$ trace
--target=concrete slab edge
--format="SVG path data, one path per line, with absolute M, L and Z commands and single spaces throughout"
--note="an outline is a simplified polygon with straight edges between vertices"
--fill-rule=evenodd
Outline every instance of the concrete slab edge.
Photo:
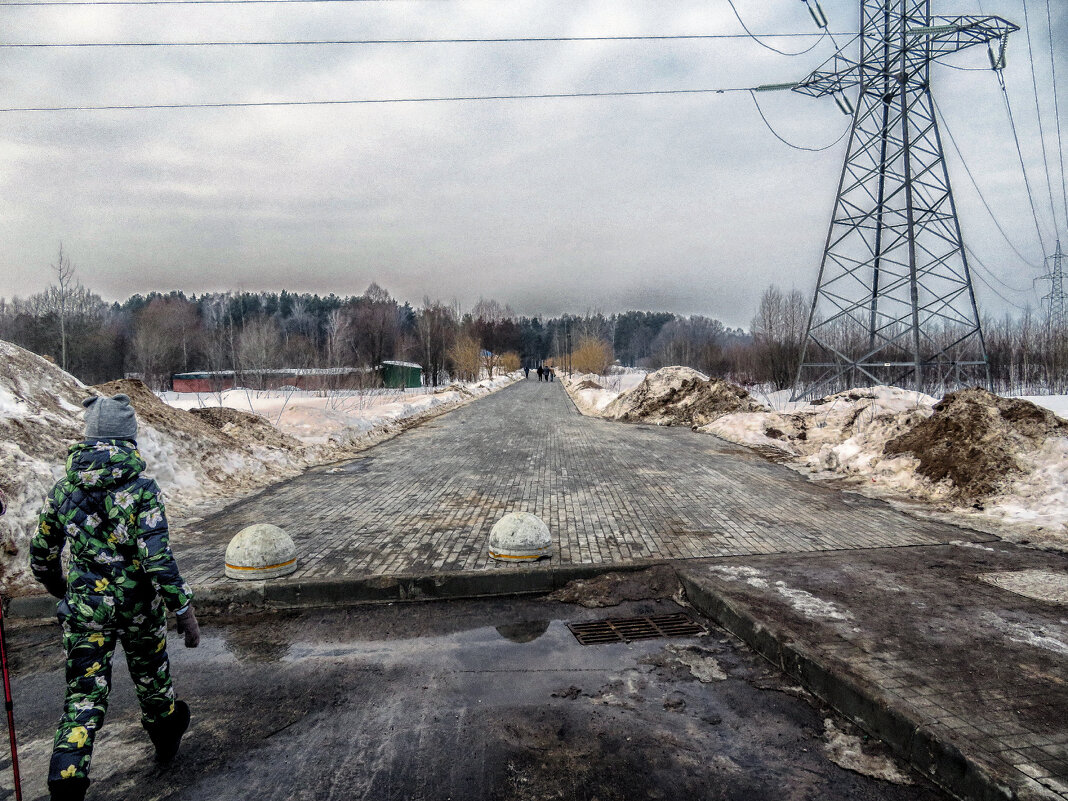
M 736 636 L 808 690 L 870 734 L 886 742 L 896 755 L 955 797 L 969 801 L 999 801 L 1036 798 L 1025 788 L 1012 788 L 996 780 L 986 766 L 965 754 L 876 688 L 846 675 L 845 665 L 834 665 L 832 659 L 815 655 L 799 643 L 789 641 L 783 633 L 772 630 L 754 613 L 743 605 L 717 594 L 715 590 L 680 571 L 679 577 L 689 602 L 700 612 Z
M 508 569 L 454 572 L 434 574 L 400 574 L 331 579 L 228 581 L 216 584 L 193 587 L 198 617 L 210 616 L 214 612 L 241 610 L 316 608 L 365 604 L 529 595 L 550 593 L 575 580 L 592 578 L 607 573 L 640 570 L 666 563 L 663 559 L 624 565 L 608 564 L 550 565 L 544 564 L 517 565 Z M 5 611 L 6 617 L 43 620 L 55 618 L 56 600 L 45 594 L 11 599 Z

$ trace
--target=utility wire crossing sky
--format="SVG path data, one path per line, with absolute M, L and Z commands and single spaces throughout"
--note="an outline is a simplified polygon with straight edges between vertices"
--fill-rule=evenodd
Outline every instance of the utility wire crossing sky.
M 754 88 L 799 81 L 849 42 L 859 28 L 858 0 L 824 0 L 827 29 L 817 29 L 804 2 L 724 0 L 686 2 L 519 0 L 505 4 L 479 0 L 108 0 L 107 2 L 0 2 L 7 80 L 0 94 L 0 218 L 1 296 L 25 295 L 45 288 L 61 240 L 83 283 L 110 299 L 153 290 L 281 289 L 354 294 L 375 280 L 404 300 L 494 297 L 527 314 L 636 308 L 711 315 L 731 325 L 748 325 L 765 285 L 813 289 L 841 166 L 847 121 L 833 101 L 811 99 L 786 91 L 752 94 Z M 1058 72 L 1064 75 L 1068 12 L 1038 0 L 935 0 L 934 14 L 996 14 L 1026 27 L 1009 46 L 1004 93 L 980 48 L 953 57 L 932 74 L 964 236 L 975 265 L 981 311 L 997 314 L 1040 305 L 1042 267 L 1055 239 L 1068 233 Z

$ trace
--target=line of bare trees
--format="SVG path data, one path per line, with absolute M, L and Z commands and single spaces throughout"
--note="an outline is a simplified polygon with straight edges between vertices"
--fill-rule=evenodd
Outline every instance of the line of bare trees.
M 397 300 L 375 282 L 362 295 L 346 297 L 280 292 L 134 295 L 121 303 L 107 303 L 79 282 L 76 267 L 62 247 L 52 268 L 53 282 L 45 291 L 24 299 L 0 300 L 0 337 L 47 356 L 85 382 L 96 383 L 134 373 L 156 388 L 167 388 L 174 373 L 235 371 L 248 386 L 265 370 L 277 368 L 372 368 L 391 358 L 420 363 L 426 383 L 433 386 L 548 363 L 582 372 L 603 373 L 614 363 L 653 369 L 678 364 L 747 384 L 760 384 L 782 389 L 792 386 L 802 353 L 810 299 L 800 292 L 766 288 L 748 333 L 702 315 L 685 317 L 664 312 L 630 311 L 608 315 L 592 310 L 549 318 L 521 316 L 496 300 L 483 298 L 465 313 L 458 303 L 426 297 L 418 309 Z M 1025 314 L 983 321 L 994 387 L 1004 393 L 1068 392 L 1068 332 L 1052 331 L 1039 314 Z M 934 334 L 952 339 L 953 331 Z

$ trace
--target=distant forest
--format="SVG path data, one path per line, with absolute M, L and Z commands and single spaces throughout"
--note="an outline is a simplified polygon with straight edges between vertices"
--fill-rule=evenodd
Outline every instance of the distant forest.
M 765 289 L 748 333 L 708 317 L 635 310 L 609 314 L 594 311 L 550 317 L 523 317 L 495 299 L 481 299 L 470 309 L 427 297 L 418 308 L 396 301 L 387 290 L 373 282 L 362 295 L 345 297 L 283 292 L 218 292 L 187 296 L 181 292 L 137 294 L 120 303 L 107 303 L 77 280 L 76 270 L 62 250 L 52 269 L 55 281 L 47 290 L 24 299 L 0 300 L 0 337 L 49 358 L 89 385 L 135 373 L 154 389 L 168 389 L 175 373 L 233 370 L 243 385 L 253 387 L 264 370 L 283 368 L 373 368 L 390 359 L 421 364 L 426 384 L 435 385 L 546 363 L 565 369 L 603 374 L 614 364 L 652 369 L 681 364 L 743 384 L 783 389 L 794 382 L 806 328 L 810 300 L 797 290 L 785 292 L 774 286 Z M 1053 332 L 1027 310 L 1017 318 L 985 319 L 983 324 L 995 387 L 1000 391 L 1065 391 L 1068 387 L 1068 338 L 1064 332 Z
M 420 363 L 428 384 L 435 385 L 543 363 L 601 373 L 612 363 L 653 368 L 669 364 L 688 364 L 707 373 L 738 374 L 743 353 L 753 345 L 751 335 L 703 316 L 681 317 L 670 313 L 635 311 L 607 315 L 597 312 L 548 318 L 520 316 L 496 300 L 482 299 L 470 310 L 429 297 L 418 307 L 396 301 L 388 291 L 373 282 L 362 295 L 345 297 L 292 292 L 218 292 L 187 296 L 181 292 L 135 295 L 120 303 L 107 303 L 80 282 L 63 252 L 53 270 L 57 280 L 45 291 L 23 299 L 0 300 L 0 337 L 51 359 L 84 382 L 94 384 L 135 373 L 154 389 L 167 389 L 174 373 L 232 370 L 254 382 L 256 372 L 277 368 L 374 367 L 389 359 Z

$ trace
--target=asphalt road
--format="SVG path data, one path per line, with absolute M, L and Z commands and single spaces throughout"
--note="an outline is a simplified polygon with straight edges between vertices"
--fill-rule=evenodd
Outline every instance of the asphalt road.
M 845 731 L 850 728 L 719 628 L 702 637 L 590 646 L 579 645 L 565 622 L 682 610 L 671 601 L 633 602 L 606 610 L 531 599 L 449 602 L 280 613 L 205 621 L 201 648 L 187 651 L 172 634 L 172 656 L 179 694 L 191 703 L 194 719 L 176 764 L 164 771 L 154 766 L 121 656 L 117 658 L 112 705 L 95 754 L 89 799 L 263 799 L 356 799 L 428 801 L 498 799 L 735 799 L 743 801 L 944 799 L 944 795 L 924 783 L 908 786 L 862 776 L 830 762 L 825 745 L 825 717 Z M 44 776 L 63 689 L 58 627 L 21 627 L 9 631 L 25 798 L 46 798 Z M 4 759 L 2 799 L 12 797 L 10 773 Z

